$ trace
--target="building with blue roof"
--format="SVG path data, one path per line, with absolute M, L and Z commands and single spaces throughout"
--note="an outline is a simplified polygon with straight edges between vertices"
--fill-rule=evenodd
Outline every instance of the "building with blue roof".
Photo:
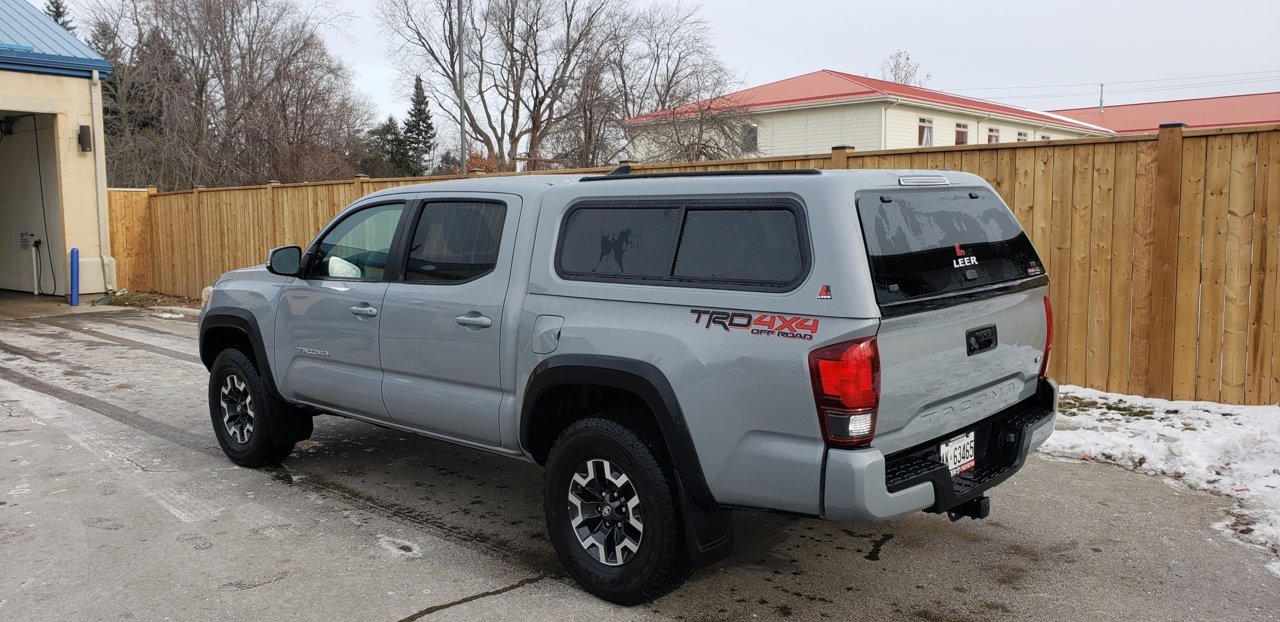
M 52 296 L 70 295 L 73 270 L 78 278 L 78 293 L 90 294 L 114 290 L 115 264 L 110 252 L 102 107 L 102 80 L 111 74 L 111 64 L 26 0 L 0 0 L 0 290 L 16 290 Z M 71 249 L 77 249 L 78 263 L 71 266 Z

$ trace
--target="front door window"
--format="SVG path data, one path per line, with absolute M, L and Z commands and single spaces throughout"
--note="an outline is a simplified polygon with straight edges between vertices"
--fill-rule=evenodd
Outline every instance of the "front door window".
M 317 246 L 311 277 L 316 278 L 366 281 L 382 281 L 397 227 L 404 207 L 403 202 L 375 206 L 361 210 L 348 216 L 325 235 Z

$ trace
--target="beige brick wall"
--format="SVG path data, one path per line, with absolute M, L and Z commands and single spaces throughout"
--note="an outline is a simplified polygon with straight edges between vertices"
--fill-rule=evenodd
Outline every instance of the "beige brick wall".
M 100 103 L 100 95 L 91 93 L 92 82 L 87 79 L 0 71 L 0 114 L 11 117 L 35 112 L 41 139 L 41 166 L 46 182 L 45 202 L 51 239 L 46 241 L 58 272 L 59 296 L 67 293 L 67 255 L 73 246 L 80 250 L 81 293 L 96 293 L 114 285 L 114 263 L 107 252 L 100 253 L 99 229 L 106 206 L 99 204 L 99 188 L 105 189 L 101 108 L 91 104 L 91 98 Z M 28 213 L 40 213 L 39 185 L 32 179 L 17 175 L 5 183 L 7 192 L 0 193 L 0 211 L 9 214 L 0 223 L 0 288 L 23 289 L 31 282 L 29 255 L 16 256 L 18 232 L 30 227 Z M 17 133 L 0 143 L 0 162 L 6 163 L 5 169 L 23 169 L 36 174 L 31 118 L 18 121 L 17 128 L 30 134 L 22 141 Z M 80 125 L 94 127 L 93 151 L 83 153 L 77 144 Z M 36 232 L 44 236 L 43 221 Z

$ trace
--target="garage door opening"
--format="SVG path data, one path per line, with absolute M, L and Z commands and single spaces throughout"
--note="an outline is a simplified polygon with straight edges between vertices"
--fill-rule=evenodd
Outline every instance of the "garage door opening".
M 68 263 L 62 217 L 57 151 L 57 119 L 55 115 L 26 113 L 21 111 L 0 110 L 0 289 L 61 296 L 69 292 Z

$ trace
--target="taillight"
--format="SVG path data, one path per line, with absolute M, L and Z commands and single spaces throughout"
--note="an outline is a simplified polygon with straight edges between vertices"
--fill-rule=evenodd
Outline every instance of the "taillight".
M 813 390 L 823 434 L 828 443 L 845 446 L 868 446 L 874 436 L 880 389 L 880 367 L 876 338 L 873 336 L 826 347 L 813 351 L 808 356 Z
M 1039 372 L 1039 376 L 1042 378 L 1046 377 L 1050 358 L 1050 354 L 1053 343 L 1053 314 L 1050 299 L 1046 294 L 1043 299 L 1045 313 L 1046 327 L 1046 337 L 1043 356 Z

